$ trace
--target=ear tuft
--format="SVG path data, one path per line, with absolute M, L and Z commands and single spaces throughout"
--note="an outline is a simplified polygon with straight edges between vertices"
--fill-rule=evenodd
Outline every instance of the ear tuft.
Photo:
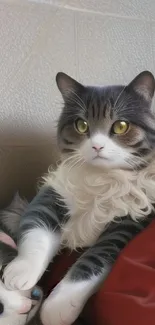
M 64 100 L 73 95 L 78 91 L 82 90 L 83 86 L 75 80 L 66 74 L 62 72 L 59 72 L 56 76 L 56 81 L 58 88 L 60 91 L 64 99 Z
M 128 86 L 130 88 L 131 88 L 137 93 L 141 96 L 148 102 L 150 102 L 151 101 L 154 94 L 155 88 L 155 81 L 154 77 L 152 73 L 148 71 L 143 71 L 137 76 L 136 77 Z

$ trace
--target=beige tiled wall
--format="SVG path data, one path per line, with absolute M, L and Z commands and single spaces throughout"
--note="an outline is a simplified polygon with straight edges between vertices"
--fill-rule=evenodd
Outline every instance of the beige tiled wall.
M 63 71 L 88 84 L 102 84 L 127 82 L 143 69 L 149 69 L 155 73 L 155 0 L 37 0 L 0 0 L 0 110 L 1 114 L 0 125 L 0 178 L 1 182 L 0 193 L 0 204 L 6 201 L 18 187 L 25 195 L 33 196 L 36 181 L 42 173 L 46 171 L 48 166 L 57 157 L 57 150 L 54 145 L 56 122 L 61 106 L 61 98 L 56 88 L 55 81 L 55 76 L 58 71 Z

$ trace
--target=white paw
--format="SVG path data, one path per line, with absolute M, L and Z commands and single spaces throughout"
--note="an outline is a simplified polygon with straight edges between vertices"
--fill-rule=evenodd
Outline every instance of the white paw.
M 4 278 L 4 282 L 7 288 L 11 290 L 28 290 L 32 288 L 37 283 L 39 276 L 37 268 L 28 260 L 23 258 L 17 257 L 5 268 L 3 278 Z
M 53 292 L 45 301 L 42 307 L 41 312 L 41 319 L 43 323 L 43 325 L 71 325 L 76 320 L 80 313 L 83 307 L 83 303 L 81 304 L 76 297 L 74 297 L 70 296 L 69 292 L 64 295 L 63 292 L 61 295 L 61 292 L 57 293 Z

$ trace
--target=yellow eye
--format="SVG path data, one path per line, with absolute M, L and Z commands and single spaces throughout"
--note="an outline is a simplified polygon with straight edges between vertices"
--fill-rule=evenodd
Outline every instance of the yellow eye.
M 85 120 L 79 119 L 78 118 L 75 122 L 75 127 L 77 131 L 81 134 L 87 133 L 88 129 L 88 124 Z
M 112 128 L 112 132 L 115 134 L 125 134 L 129 128 L 129 123 L 125 121 L 117 121 L 113 124 Z

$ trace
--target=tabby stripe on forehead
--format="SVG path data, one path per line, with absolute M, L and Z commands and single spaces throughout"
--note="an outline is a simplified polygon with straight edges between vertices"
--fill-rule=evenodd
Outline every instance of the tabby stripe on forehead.
M 99 99 L 97 105 L 98 112 L 97 117 L 99 121 L 100 115 L 100 108 Z
M 105 103 L 103 107 L 103 116 L 105 119 L 106 114 L 107 104 Z
M 92 105 L 92 113 L 93 119 L 95 116 L 95 108 L 93 103 Z

